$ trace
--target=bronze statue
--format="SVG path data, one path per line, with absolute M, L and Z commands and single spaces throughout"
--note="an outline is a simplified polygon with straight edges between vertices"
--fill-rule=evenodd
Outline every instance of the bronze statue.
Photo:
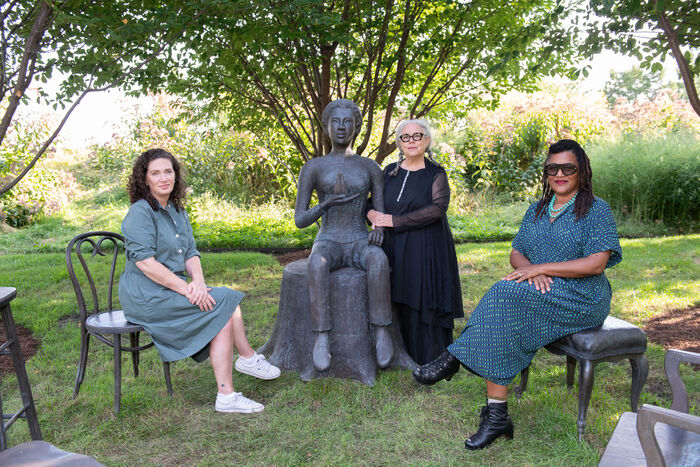
M 388 330 L 392 315 L 390 299 L 388 260 L 380 246 L 384 237 L 383 228 L 376 228 L 368 233 L 365 221 L 365 204 L 371 191 L 374 210 L 384 212 L 382 171 L 375 161 L 355 154 L 350 146 L 360 131 L 362 120 L 359 107 L 351 100 L 341 99 L 329 103 L 322 113 L 323 130 L 328 134 L 332 143 L 332 150 L 324 156 L 308 161 L 300 171 L 295 211 L 295 223 L 298 228 L 305 228 L 321 218 L 321 227 L 316 237 L 308 262 L 309 295 L 314 335 L 313 362 L 317 371 L 326 371 L 330 365 L 329 331 L 332 327 L 329 311 L 329 273 L 342 267 L 355 267 L 367 272 L 369 307 L 369 322 L 373 325 L 377 363 L 383 369 L 391 363 L 393 346 Z M 320 203 L 309 209 L 310 199 L 315 189 Z

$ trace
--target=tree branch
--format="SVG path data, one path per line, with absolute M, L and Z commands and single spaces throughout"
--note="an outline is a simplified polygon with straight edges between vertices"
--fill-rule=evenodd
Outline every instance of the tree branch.
M 666 36 L 675 59 L 679 68 L 691 106 L 698 116 L 700 116 L 700 100 L 695 86 L 693 73 L 691 71 L 680 48 L 675 30 L 671 26 L 663 10 L 658 6 L 658 0 L 654 0 L 656 11 L 658 15 L 660 25 Z
M 114 87 L 125 80 L 129 75 L 146 65 L 160 54 L 164 50 L 168 47 L 179 37 L 184 33 L 186 26 L 183 29 L 173 36 L 170 40 L 166 41 L 151 55 L 139 63 L 132 69 L 124 72 L 114 81 L 109 85 L 98 88 L 93 88 L 94 73 L 97 66 L 96 64 L 87 87 L 70 107 L 55 130 L 42 146 L 34 157 L 21 173 L 7 184 L 0 188 L 0 196 L 11 189 L 32 169 L 35 164 L 53 142 L 74 110 L 86 95 L 93 92 L 100 92 L 105 91 Z M 191 25 L 195 21 L 206 11 L 201 9 L 192 19 L 187 26 Z M 0 140 L 1 142 L 4 137 L 4 131 Z M 10 122 L 8 120 L 8 127 Z
M 19 70 L 16 83 L 9 100 L 8 106 L 0 124 L 0 143 L 4 141 L 7 131 L 16 111 L 21 99 L 31 82 L 33 77 L 30 73 L 33 68 L 32 63 L 36 61 L 42 38 L 51 23 L 51 13 L 54 11 L 47 1 L 42 1 L 41 7 L 25 44 L 24 51 Z M 0 191 L 1 195 L 5 191 Z

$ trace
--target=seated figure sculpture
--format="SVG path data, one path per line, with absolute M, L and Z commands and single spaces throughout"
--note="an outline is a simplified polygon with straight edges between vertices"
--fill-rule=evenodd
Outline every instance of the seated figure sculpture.
M 369 301 L 369 322 L 373 325 L 377 363 L 382 369 L 390 365 L 393 354 L 393 345 L 388 330 L 392 315 L 390 299 L 388 260 L 380 246 L 384 237 L 383 227 L 368 232 L 364 219 L 365 204 L 371 190 L 373 209 L 384 213 L 383 192 L 383 175 L 376 161 L 357 155 L 352 151 L 351 144 L 359 133 L 362 121 L 359 107 L 348 99 L 339 99 L 328 104 L 322 113 L 322 124 L 332 143 L 332 150 L 324 156 L 310 160 L 303 166 L 299 176 L 295 213 L 295 223 L 298 228 L 307 227 L 321 218 L 321 227 L 315 239 L 308 263 L 309 298 L 314 335 L 314 344 L 312 354 L 314 366 L 319 372 L 330 368 L 331 356 L 329 333 L 332 328 L 329 309 L 330 290 L 329 286 L 330 272 L 343 267 L 354 267 L 366 271 Z M 315 189 L 319 204 L 309 209 L 312 194 Z

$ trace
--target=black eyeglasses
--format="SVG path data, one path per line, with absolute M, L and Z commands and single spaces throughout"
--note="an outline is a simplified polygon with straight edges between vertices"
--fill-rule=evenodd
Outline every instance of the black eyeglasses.
M 549 176 L 556 176 L 561 168 L 563 175 L 568 176 L 572 175 L 578 171 L 576 165 L 569 163 L 564 164 L 547 164 L 544 168 L 544 172 Z
M 404 134 L 398 137 L 403 142 L 408 142 L 412 140 L 415 141 L 421 141 L 424 135 L 425 134 L 421 133 L 418 132 L 411 135 L 407 134 Z

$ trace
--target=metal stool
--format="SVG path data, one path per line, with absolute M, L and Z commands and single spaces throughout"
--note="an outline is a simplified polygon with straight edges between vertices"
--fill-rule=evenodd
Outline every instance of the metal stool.
M 7 448 L 6 432 L 17 419 L 22 418 L 27 420 L 32 441 L 42 439 L 35 407 L 20 345 L 10 306 L 10 302 L 16 297 L 16 289 L 9 287 L 0 287 L 0 311 L 5 330 L 7 341 L 0 345 L 0 355 L 11 355 L 23 403 L 23 407 L 16 414 L 4 414 L 2 410 L 2 402 L 0 398 L 0 452 Z

